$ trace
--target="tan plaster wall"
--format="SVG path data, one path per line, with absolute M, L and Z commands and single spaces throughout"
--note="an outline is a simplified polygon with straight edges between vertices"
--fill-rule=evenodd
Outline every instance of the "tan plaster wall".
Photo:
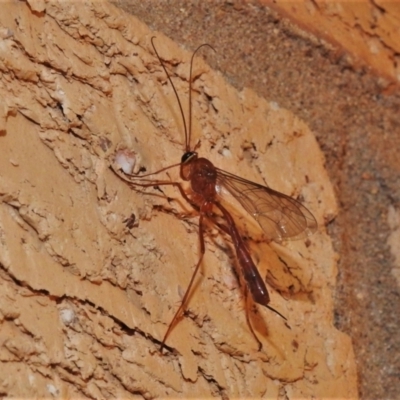
M 386 80 L 385 85 L 398 87 L 400 80 L 400 40 L 400 11 L 399 2 L 395 1 L 375 0 L 354 0 L 350 1 L 310 0 L 293 1 L 281 0 L 261 0 L 260 3 L 264 3 L 282 13 L 307 30 L 335 45 L 336 49 L 341 48 L 347 57 L 351 58 L 353 63 L 360 66 L 367 66 Z
M 181 214 L 190 210 L 176 191 L 166 188 L 138 193 L 119 180 L 109 168 L 117 149 L 127 148 L 135 152 L 138 168 L 154 171 L 178 161 L 183 151 L 181 127 L 176 101 L 150 45 L 151 32 L 143 23 L 106 3 L 28 2 L 5 2 L 0 17 L 0 124 L 2 156 L 0 160 L 0 277 L 1 281 L 0 392 L 13 397 L 163 397 L 222 397 L 356 398 L 356 374 L 350 339 L 332 326 L 332 294 L 336 273 L 336 258 L 323 224 L 337 213 L 333 191 L 323 166 L 324 161 L 313 135 L 304 123 L 289 112 L 247 90 L 237 92 L 198 58 L 195 65 L 194 138 L 202 140 L 199 151 L 221 168 L 294 196 L 301 195 L 320 223 L 320 230 L 308 242 L 292 242 L 283 245 L 251 244 L 262 275 L 267 276 L 273 305 L 287 316 L 291 329 L 269 311 L 260 309 L 252 318 L 264 345 L 259 353 L 245 322 L 243 295 L 231 272 L 234 261 L 229 240 L 212 229 L 208 232 L 202 274 L 191 297 L 187 314 L 176 327 L 166 343 L 172 350 L 162 357 L 158 352 L 159 344 L 176 309 L 198 256 L 197 220 L 181 218 Z M 161 34 L 157 34 L 157 47 L 170 68 L 179 93 L 186 99 L 189 55 Z M 131 230 L 123 222 L 134 212 L 137 222 Z M 178 179 L 177 170 L 170 170 L 170 179 Z
M 325 155 L 328 174 L 334 185 L 340 208 L 338 215 L 328 226 L 336 250 L 340 256 L 338 267 L 339 274 L 335 291 L 335 326 L 349 334 L 352 340 L 356 356 L 360 397 L 367 399 L 397 398 L 400 391 L 399 371 L 400 361 L 400 323 L 396 307 L 399 296 L 398 263 L 396 259 L 396 223 L 400 200 L 400 187 L 398 183 L 400 168 L 398 153 L 400 146 L 400 102 L 397 85 L 391 85 L 392 79 L 382 79 L 385 73 L 370 67 L 359 57 L 344 50 L 344 45 L 327 37 L 327 33 L 334 35 L 340 20 L 337 13 L 332 13 L 332 32 L 317 34 L 314 30 L 324 25 L 322 17 L 313 19 L 310 27 L 294 17 L 289 22 L 282 11 L 276 12 L 256 1 L 249 3 L 243 0 L 202 2 L 185 0 L 176 0 L 172 3 L 160 1 L 115 0 L 114 3 L 136 16 L 153 28 L 164 33 L 185 48 L 193 50 L 202 42 L 210 43 L 217 49 L 218 57 L 208 60 L 237 88 L 250 87 L 267 100 L 274 101 L 303 119 L 312 130 Z M 365 3 L 370 3 L 372 9 L 379 3 L 359 0 L 360 10 L 353 5 L 357 2 L 340 2 L 345 14 L 347 4 L 356 16 L 365 15 Z M 384 2 L 385 15 L 395 13 L 398 2 Z M 362 42 L 362 37 L 354 35 L 349 27 L 346 31 L 349 41 L 353 36 Z M 317 16 L 324 15 L 321 7 Z M 393 26 L 392 34 L 399 35 Z M 296 0 L 296 5 L 307 4 Z

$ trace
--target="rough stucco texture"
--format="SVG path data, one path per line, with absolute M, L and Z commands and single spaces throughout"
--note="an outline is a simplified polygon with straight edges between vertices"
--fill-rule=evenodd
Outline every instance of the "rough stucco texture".
M 386 82 L 380 83 L 389 87 L 392 83 L 394 88 L 398 87 L 400 79 L 399 59 L 400 43 L 398 39 L 400 32 L 399 24 L 400 10 L 398 2 L 381 0 L 343 1 L 309 0 L 304 0 L 300 2 L 280 0 L 261 0 L 259 1 L 275 8 L 320 37 L 326 37 L 330 41 L 341 46 L 357 63 L 367 65 L 386 78 Z
M 30 1 L 3 3 L 0 18 L 0 285 L 0 393 L 12 397 L 184 397 L 205 397 L 332 398 L 357 398 L 354 358 L 350 339 L 332 326 L 332 294 L 336 273 L 336 258 L 323 224 L 336 214 L 336 204 L 315 139 L 304 123 L 274 103 L 267 103 L 248 90 L 237 92 L 199 58 L 195 62 L 193 141 L 200 142 L 199 151 L 221 168 L 303 199 L 318 220 L 321 229 L 308 240 L 279 244 L 248 242 L 262 276 L 266 277 L 271 293 L 271 304 L 288 318 L 290 330 L 279 317 L 264 309 L 249 314 L 264 347 L 260 352 L 246 324 L 243 294 L 231 270 L 235 265 L 231 241 L 210 226 L 206 233 L 206 255 L 187 310 L 167 340 L 168 352 L 159 354 L 159 345 L 186 287 L 199 254 L 197 218 L 175 190 L 163 186 L 136 191 L 118 178 L 110 168 L 118 151 L 125 148 L 132 152 L 136 170 L 156 171 L 178 161 L 183 151 L 182 124 L 176 101 L 150 45 L 151 31 L 142 23 L 105 2 L 82 3 Z M 171 73 L 179 93 L 187 105 L 189 55 L 159 33 L 155 42 Z M 178 180 L 176 167 L 154 178 Z M 127 227 L 126 220 L 134 214 L 134 224 Z

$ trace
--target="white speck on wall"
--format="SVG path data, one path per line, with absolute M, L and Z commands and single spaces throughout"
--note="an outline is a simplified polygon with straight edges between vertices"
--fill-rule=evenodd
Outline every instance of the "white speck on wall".
M 232 157 L 232 153 L 231 152 L 228 148 L 224 147 L 222 150 L 222 155 L 225 157 L 231 158 Z
M 279 104 L 276 102 L 273 101 L 269 103 L 272 110 L 279 110 L 280 108 Z
M 125 174 L 130 174 L 133 172 L 136 162 L 136 158 L 135 153 L 130 151 L 126 149 L 122 150 L 119 150 L 116 155 L 115 158 L 115 162 L 122 170 Z
M 57 388 L 52 384 L 47 384 L 46 387 L 48 392 L 54 397 L 58 396 L 59 392 Z
M 70 309 L 62 309 L 60 312 L 60 317 L 62 322 L 67 326 L 71 324 L 74 320 L 76 316 L 74 310 Z
M 331 372 L 332 373 L 334 373 L 336 362 L 334 355 L 334 352 L 336 347 L 336 343 L 334 339 L 327 339 L 325 342 L 325 346 L 327 350 L 326 353 L 326 365 Z
M 375 38 L 370 38 L 368 42 L 369 48 L 371 53 L 374 54 L 379 54 L 380 52 L 381 45 L 379 40 Z
M 8 28 L 1 28 L 0 31 L 0 38 L 3 39 L 7 39 L 14 36 L 14 32 Z

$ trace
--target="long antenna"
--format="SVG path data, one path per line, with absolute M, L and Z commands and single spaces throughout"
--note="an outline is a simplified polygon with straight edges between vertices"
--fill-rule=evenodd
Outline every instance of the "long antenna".
M 175 94 L 179 107 L 181 113 L 184 126 L 185 140 L 185 144 L 186 150 L 187 152 L 188 144 L 188 136 L 186 120 L 184 115 L 183 110 L 180 99 L 171 79 L 169 74 L 160 57 L 155 47 L 154 42 L 155 37 L 153 36 L 151 39 L 151 43 L 157 57 L 161 65 L 164 70 L 171 85 Z
M 193 61 L 196 54 L 201 48 L 207 46 L 213 50 L 215 52 L 216 52 L 214 48 L 210 45 L 206 43 L 204 43 L 197 48 L 192 55 L 191 60 L 190 66 L 189 85 L 189 135 L 188 140 L 186 144 L 186 152 L 190 151 L 190 145 L 192 129 L 192 75 Z
M 206 46 L 210 47 L 214 52 L 215 50 L 211 45 L 207 44 L 203 44 L 198 47 L 194 52 L 191 58 L 190 70 L 189 81 L 189 125 L 186 124 L 186 119 L 184 114 L 183 109 L 179 96 L 170 76 L 159 55 L 155 47 L 154 42 L 155 37 L 153 36 L 151 39 L 151 43 L 155 53 L 162 67 L 163 68 L 175 94 L 179 107 L 183 122 L 184 127 L 185 139 L 185 152 L 190 152 L 190 145 L 192 125 L 192 105 L 191 101 L 192 97 L 191 95 L 192 89 L 192 72 L 194 56 L 198 51 L 202 47 Z

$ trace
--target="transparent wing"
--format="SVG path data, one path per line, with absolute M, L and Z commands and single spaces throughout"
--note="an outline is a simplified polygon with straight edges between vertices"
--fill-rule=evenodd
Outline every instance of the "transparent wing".
M 257 184 L 221 170 L 217 168 L 217 185 L 229 192 L 258 223 L 269 238 L 278 242 L 284 239 L 288 239 L 295 240 L 305 238 L 314 233 L 317 229 L 317 223 L 314 217 L 308 209 L 295 199 L 274 190 L 268 187 Z M 223 191 L 219 189 L 219 195 L 223 196 Z

